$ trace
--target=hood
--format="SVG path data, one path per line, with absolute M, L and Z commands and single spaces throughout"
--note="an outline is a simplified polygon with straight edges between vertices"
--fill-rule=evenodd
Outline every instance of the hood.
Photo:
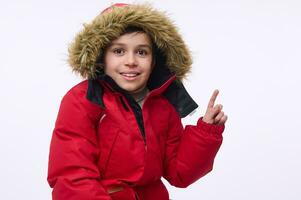
M 96 64 L 97 59 L 103 55 L 105 47 L 112 41 L 120 36 L 128 26 L 133 26 L 141 28 L 147 33 L 148 33 L 157 47 L 163 54 L 166 61 L 165 66 L 176 75 L 177 79 L 181 81 L 190 70 L 192 62 L 190 53 L 186 45 L 182 39 L 176 27 L 171 20 L 167 17 L 165 13 L 154 9 L 148 4 L 131 5 L 123 4 L 114 4 L 114 5 L 106 9 L 100 14 L 89 24 L 85 24 L 83 30 L 77 34 L 74 40 L 69 47 L 69 57 L 68 61 L 71 66 L 73 71 L 80 74 L 84 78 L 95 79 L 102 70 L 100 66 Z

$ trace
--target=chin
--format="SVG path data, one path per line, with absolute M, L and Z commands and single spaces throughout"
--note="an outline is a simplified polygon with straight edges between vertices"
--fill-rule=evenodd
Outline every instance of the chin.
M 130 87 L 124 87 L 123 89 L 130 93 L 137 93 L 143 90 L 145 88 L 141 87 L 134 87 L 136 88 Z
M 133 93 L 137 93 L 143 90 L 141 89 L 126 89 L 126 91 L 132 94 Z

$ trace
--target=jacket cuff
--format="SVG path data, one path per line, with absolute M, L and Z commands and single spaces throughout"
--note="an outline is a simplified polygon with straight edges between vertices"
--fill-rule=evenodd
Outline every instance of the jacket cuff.
M 204 118 L 202 117 L 198 120 L 197 125 L 197 127 L 203 132 L 208 133 L 206 134 L 211 135 L 217 137 L 221 137 L 222 134 L 225 128 L 225 125 L 224 124 L 220 125 L 216 124 L 211 124 L 207 123 L 202 120 Z

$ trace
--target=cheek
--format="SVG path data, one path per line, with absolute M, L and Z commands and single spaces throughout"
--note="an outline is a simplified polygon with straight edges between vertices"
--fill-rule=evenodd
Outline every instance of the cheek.
M 145 68 L 145 72 L 147 72 L 147 74 L 151 74 L 152 71 L 154 67 L 154 64 L 152 59 L 149 59 L 145 61 L 144 64 Z
M 147 69 L 146 72 L 147 76 L 151 76 L 150 75 L 152 72 L 152 68 L 151 67 Z
M 112 67 L 105 62 L 104 65 L 104 73 L 106 74 L 110 74 L 111 68 Z
M 104 71 L 106 74 L 110 74 L 114 73 L 117 69 L 116 66 L 118 66 L 116 59 L 111 58 L 113 57 L 107 56 L 106 56 L 104 60 Z

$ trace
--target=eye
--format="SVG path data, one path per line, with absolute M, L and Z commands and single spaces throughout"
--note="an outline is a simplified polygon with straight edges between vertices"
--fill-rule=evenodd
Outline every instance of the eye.
M 143 49 L 140 49 L 136 52 L 141 56 L 145 56 L 149 53 L 147 51 Z
M 117 55 L 123 55 L 125 52 L 125 50 L 121 48 L 115 48 L 117 49 L 113 49 L 113 53 Z

